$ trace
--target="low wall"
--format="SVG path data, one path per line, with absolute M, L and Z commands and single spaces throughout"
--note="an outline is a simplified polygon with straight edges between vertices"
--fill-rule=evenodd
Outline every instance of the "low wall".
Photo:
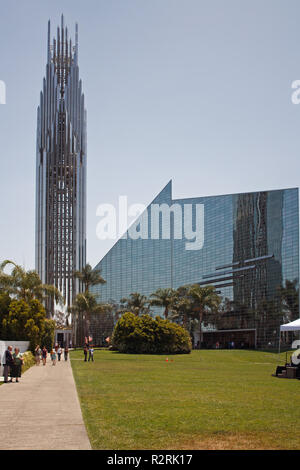
M 21 353 L 23 353 L 28 350 L 29 345 L 29 341 L 17 341 L 7 340 L 9 341 L 4 340 L 0 340 L 0 376 L 3 376 L 3 368 L 4 354 L 8 346 L 10 345 L 14 348 L 17 347 L 19 348 Z

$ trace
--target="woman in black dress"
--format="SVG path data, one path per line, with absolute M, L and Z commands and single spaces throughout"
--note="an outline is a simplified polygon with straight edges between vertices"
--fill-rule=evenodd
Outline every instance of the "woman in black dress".
M 11 381 L 14 377 L 16 380 L 16 382 L 19 382 L 18 378 L 22 377 L 21 376 L 21 371 L 23 362 L 23 358 L 21 354 L 20 353 L 20 349 L 16 347 L 13 354 L 13 360 L 14 362 L 11 368 Z

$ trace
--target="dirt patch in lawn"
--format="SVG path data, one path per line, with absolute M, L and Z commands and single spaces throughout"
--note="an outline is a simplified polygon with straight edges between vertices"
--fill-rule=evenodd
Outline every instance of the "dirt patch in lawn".
M 283 449 L 282 444 L 281 446 L 277 439 L 275 443 L 273 437 L 262 433 L 216 433 L 209 436 L 199 436 L 184 440 L 176 444 L 176 449 L 187 450 L 274 450 Z

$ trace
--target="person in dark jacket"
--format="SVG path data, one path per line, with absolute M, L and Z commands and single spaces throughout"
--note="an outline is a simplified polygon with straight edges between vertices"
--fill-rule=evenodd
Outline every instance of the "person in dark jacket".
M 12 353 L 12 346 L 8 346 L 7 350 L 5 352 L 5 364 L 3 364 L 4 374 L 4 383 L 12 382 L 12 380 L 11 378 L 9 382 L 8 380 L 8 376 L 12 367 L 14 363 Z
M 88 349 L 86 345 L 84 347 L 84 361 L 86 362 L 87 361 L 87 357 Z
M 64 349 L 64 358 L 66 362 L 68 359 L 68 353 L 69 351 L 67 345 Z

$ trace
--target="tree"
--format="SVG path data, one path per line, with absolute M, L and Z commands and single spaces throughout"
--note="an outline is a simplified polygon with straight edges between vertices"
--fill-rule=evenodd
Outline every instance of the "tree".
M 147 354 L 179 354 L 190 353 L 191 349 L 191 341 L 188 333 L 184 328 L 158 316 L 154 319 L 149 315 L 145 315 L 137 316 L 130 312 L 126 312 L 118 321 L 113 332 L 112 343 L 112 347 L 122 353 Z
M 84 326 L 83 335 L 88 338 L 90 334 L 90 320 L 92 314 L 100 313 L 105 313 L 111 308 L 108 304 L 97 303 L 96 296 L 92 294 L 88 291 L 84 293 L 78 293 L 71 308 L 72 312 L 79 317 L 79 319 Z
M 32 299 L 28 302 L 22 299 L 13 299 L 9 306 L 9 311 L 7 316 L 2 319 L 2 333 L 6 340 L 28 340 L 30 343 L 30 347 L 32 351 L 41 341 L 45 326 L 46 312 L 44 307 L 38 299 Z
M 45 319 L 44 325 L 44 329 L 42 335 L 41 334 L 40 345 L 42 348 L 44 345 L 49 352 L 52 349 L 54 342 L 55 331 L 56 325 L 54 320 L 50 319 Z
M 282 303 L 283 309 L 286 315 L 285 318 L 286 321 L 291 321 L 295 319 L 299 318 L 299 288 L 297 288 L 298 281 L 296 279 L 292 281 L 286 279 L 285 285 L 279 288 L 279 293 Z
M 1 292 L 0 293 L 0 338 L 4 339 L 5 337 L 4 333 L 2 331 L 2 326 L 3 320 L 8 318 L 9 310 L 9 306 L 12 300 L 8 293 L 4 291 L 3 291 Z
M 163 307 L 164 309 L 164 315 L 165 319 L 167 319 L 169 314 L 169 312 L 174 302 L 175 298 L 176 291 L 171 288 L 166 288 L 162 289 L 160 288 L 149 296 L 153 298 L 149 302 L 151 306 L 156 306 Z
M 26 271 L 24 268 L 9 260 L 5 260 L 0 266 L 0 288 L 9 294 L 14 296 L 18 299 L 21 299 L 28 303 L 35 298 L 41 302 L 45 302 L 48 298 L 55 299 L 56 303 L 63 305 L 64 304 L 64 300 L 58 289 L 54 285 L 43 284 L 37 272 L 33 270 Z M 4 273 L 4 268 L 8 265 L 12 265 L 13 268 L 10 274 Z
M 177 289 L 174 294 L 172 303 L 171 308 L 171 318 L 174 319 L 180 320 L 185 328 L 188 329 L 188 322 L 191 316 L 193 316 L 191 300 L 188 295 L 188 288 L 183 286 Z
M 108 303 L 110 307 L 110 310 L 112 314 L 114 319 L 114 323 L 116 323 L 120 317 L 120 316 L 126 312 L 126 308 L 124 304 L 121 302 L 119 303 L 112 299 L 110 299 L 109 298 Z
M 98 304 L 95 296 L 89 292 L 90 287 L 93 286 L 106 283 L 106 282 L 101 275 L 101 270 L 93 270 L 90 264 L 86 264 L 80 271 L 74 271 L 73 276 L 82 282 L 84 286 L 84 293 L 78 293 L 70 310 L 78 321 L 79 331 L 80 336 L 82 336 L 80 333 L 83 325 L 83 335 L 88 338 L 89 336 L 91 314 L 107 311 L 108 305 L 104 308 L 103 304 Z
M 90 264 L 86 264 L 81 270 L 82 271 L 74 271 L 74 277 L 78 279 L 83 283 L 85 292 L 88 292 L 90 287 L 93 286 L 101 284 L 105 284 L 106 282 L 101 275 L 101 271 L 99 270 L 93 270 Z
M 135 292 L 130 294 L 129 298 L 125 298 L 121 299 L 120 303 L 124 304 L 124 308 L 128 311 L 133 313 L 134 315 L 138 316 L 142 314 L 148 314 L 149 312 L 149 307 L 148 302 L 149 304 L 147 297 L 139 293 Z
M 188 287 L 188 295 L 191 301 L 192 310 L 198 319 L 199 323 L 199 342 L 201 348 L 202 326 L 202 322 L 211 320 L 212 314 L 217 314 L 219 306 L 221 302 L 221 298 L 216 292 L 214 286 L 204 286 L 202 287 L 197 284 L 195 284 Z

